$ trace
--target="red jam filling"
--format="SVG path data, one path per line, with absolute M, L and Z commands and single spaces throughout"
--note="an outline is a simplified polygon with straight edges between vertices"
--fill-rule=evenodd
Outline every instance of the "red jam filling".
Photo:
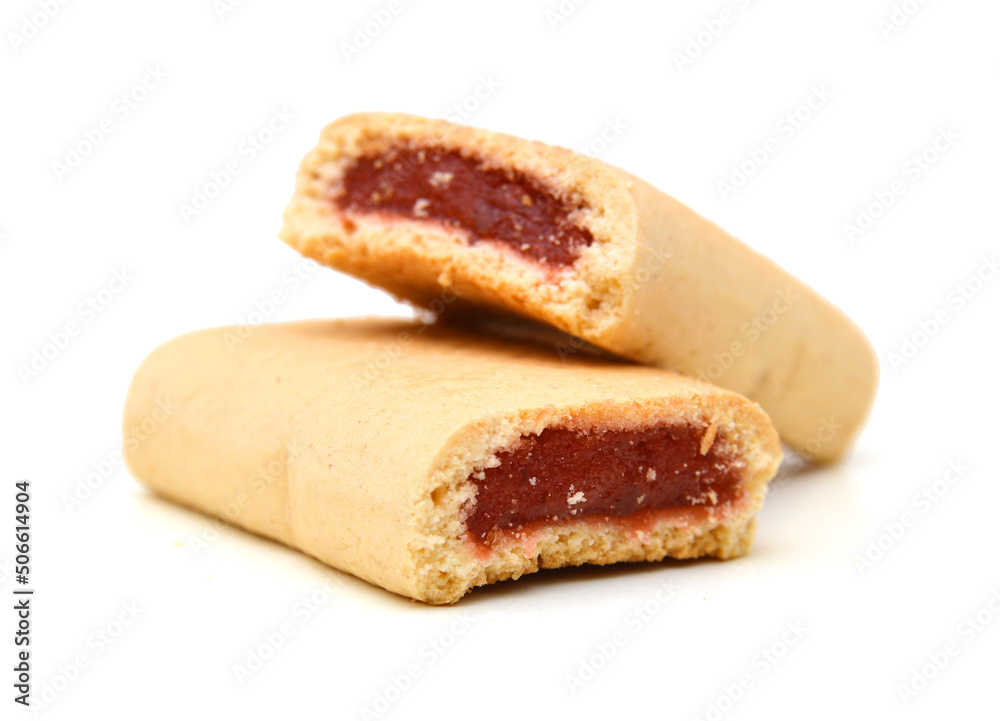
M 555 267 L 572 265 L 582 248 L 594 242 L 590 231 L 569 221 L 570 214 L 584 206 L 574 206 L 560 199 L 534 179 L 518 171 L 487 168 L 475 158 L 438 148 L 399 147 L 374 156 L 360 156 L 344 172 L 342 190 L 334 200 L 342 212 L 357 213 L 381 212 L 409 219 L 427 220 L 466 230 L 470 243 L 489 241 L 501 243 L 542 264 Z
M 466 528 L 473 541 L 490 544 L 503 532 L 538 527 L 539 521 L 554 522 L 597 516 L 623 518 L 648 516 L 649 511 L 705 509 L 730 503 L 741 498 L 741 468 L 714 441 L 714 430 L 699 425 L 679 424 L 632 431 L 594 431 L 589 433 L 553 428 L 546 429 L 537 435 L 526 436 L 513 448 L 499 453 L 500 466 L 477 471 L 468 479 L 478 487 L 475 499 L 467 508 Z

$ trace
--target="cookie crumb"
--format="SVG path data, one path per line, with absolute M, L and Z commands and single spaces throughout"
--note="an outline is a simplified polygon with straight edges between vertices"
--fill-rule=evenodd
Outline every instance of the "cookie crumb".
M 454 176 L 452 172 L 435 171 L 429 179 L 429 184 L 436 188 L 448 188 Z
M 712 420 L 701 440 L 700 449 L 700 454 L 705 455 L 709 451 L 713 444 L 717 433 L 717 425 L 715 421 Z

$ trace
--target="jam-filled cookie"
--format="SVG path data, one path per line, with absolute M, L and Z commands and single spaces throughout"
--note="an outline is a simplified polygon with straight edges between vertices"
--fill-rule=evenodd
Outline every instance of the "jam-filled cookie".
M 126 401 L 124 429 L 126 460 L 134 475 L 162 495 L 308 553 L 326 563 L 402 595 L 437 604 L 456 601 L 473 587 L 552 567 L 707 556 L 728 559 L 746 552 L 752 540 L 755 516 L 782 455 L 777 434 L 758 405 L 734 393 L 660 369 L 582 355 L 565 358 L 541 345 L 410 321 L 361 319 L 311 322 L 206 330 L 182 336 L 156 349 L 137 370 Z M 150 432 L 144 425 L 167 402 L 172 412 Z
M 458 314 L 489 309 L 539 320 L 618 355 L 704 379 L 751 397 L 765 408 L 786 441 L 817 461 L 834 460 L 844 452 L 868 415 L 877 384 L 877 360 L 864 335 L 838 309 L 766 258 L 681 203 L 622 170 L 570 150 L 446 122 L 396 114 L 371 113 L 348 116 L 324 128 L 318 145 L 302 160 L 294 196 L 286 209 L 280 237 L 303 254 L 355 275 L 417 305 Z

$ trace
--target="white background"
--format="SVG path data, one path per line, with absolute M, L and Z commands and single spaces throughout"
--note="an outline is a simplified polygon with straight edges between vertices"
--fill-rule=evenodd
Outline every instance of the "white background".
M 344 52 L 385 3 L 245 2 L 220 16 L 219 3 L 70 2 L 45 17 L 44 2 L 6 0 L 1 14 L 0 285 L 3 295 L 3 529 L 13 526 L 13 481 L 33 480 L 34 692 L 51 718 L 136 717 L 444 718 L 575 717 L 590 718 L 940 717 L 994 715 L 1000 639 L 1000 578 L 996 560 L 998 282 L 976 278 L 997 251 L 999 6 L 986 0 L 903 4 L 911 13 L 889 31 L 892 1 L 615 2 L 553 3 L 406 0 L 360 52 Z M 745 560 L 554 572 L 475 592 L 451 609 L 419 605 L 325 568 L 304 556 L 230 528 L 213 536 L 209 520 L 151 497 L 115 462 L 122 402 L 132 371 L 155 345 L 190 329 L 241 321 L 276 288 L 286 297 L 267 320 L 410 312 L 373 288 L 323 268 L 294 290 L 286 280 L 303 262 L 275 237 L 298 163 L 326 122 L 349 112 L 377 109 L 462 118 L 473 124 L 590 151 L 655 183 L 772 257 L 845 309 L 868 332 L 883 364 L 882 386 L 871 420 L 850 458 L 835 468 L 786 472 L 760 514 L 757 542 Z M 185 218 L 181 208 L 232 160 L 241 171 L 202 211 Z M 868 229 L 852 239 L 844 227 L 898 179 L 903 191 Z M 718 184 L 770 138 L 771 150 L 738 191 L 724 194 Z M 13 616 L 3 618 L 3 716 L 12 707 Z M 278 111 L 295 116 L 254 157 L 240 150 Z M 292 631 L 258 670 L 240 678 L 240 667 L 283 626 Z M 0 531 L 3 607 L 9 609 L 14 538 Z M 946 645 L 954 652 L 921 691 L 900 693 Z M 816 89 L 828 96 L 791 132 L 786 117 Z M 728 10 L 719 37 L 696 37 Z M 77 330 L 62 349 L 50 347 L 71 322 Z M 36 375 L 24 374 L 36 352 L 49 355 Z M 86 157 L 70 169 L 69 149 L 82 144 Z M 94 491 L 68 506 L 89 474 Z M 84 142 L 105 120 L 101 139 L 89 153 Z M 911 158 L 926 152 L 931 161 L 920 171 Z M 945 312 L 936 332 L 926 322 Z M 199 554 L 194 540 L 213 538 Z

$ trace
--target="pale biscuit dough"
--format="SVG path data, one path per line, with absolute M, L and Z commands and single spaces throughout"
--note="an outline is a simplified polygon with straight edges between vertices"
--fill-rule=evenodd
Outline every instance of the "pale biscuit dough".
M 366 113 L 338 120 L 323 130 L 318 145 L 302 161 L 293 198 L 285 210 L 281 238 L 302 253 L 382 287 L 398 297 L 437 311 L 478 312 L 484 308 L 534 318 L 624 357 L 708 380 L 752 398 L 765 408 L 786 441 L 815 460 L 831 461 L 843 454 L 868 415 L 877 385 L 877 360 L 865 336 L 839 310 L 781 268 L 673 198 L 620 169 L 569 150 L 445 122 L 398 114 Z M 574 215 L 595 237 L 571 268 L 553 271 L 502 245 L 486 242 L 470 244 L 466 231 L 431 221 L 354 214 L 345 218 L 331 201 L 345 168 L 355 157 L 408 143 L 454 150 L 480 159 L 484 166 L 522 171 L 573 204 L 581 202 L 589 208 Z
M 733 393 L 657 369 L 582 357 L 565 361 L 542 347 L 405 321 L 364 319 L 285 324 L 205 330 L 182 336 L 156 349 L 136 372 L 125 405 L 124 432 L 129 439 L 166 399 L 175 410 L 140 442 L 126 445 L 126 461 L 134 476 L 168 498 L 306 552 L 328 564 L 403 595 L 436 604 L 454 602 L 473 587 L 550 567 L 703 556 L 727 558 L 746 553 L 753 535 L 754 517 L 782 455 L 777 435 L 759 406 Z M 662 519 L 643 536 L 587 519 L 568 521 L 533 538 L 534 546 L 507 538 L 485 559 L 463 536 L 462 505 L 475 494 L 469 476 L 520 437 L 551 427 L 613 430 L 684 421 L 714 429 L 714 444 L 725 444 L 744 469 L 744 501 L 693 523 Z

